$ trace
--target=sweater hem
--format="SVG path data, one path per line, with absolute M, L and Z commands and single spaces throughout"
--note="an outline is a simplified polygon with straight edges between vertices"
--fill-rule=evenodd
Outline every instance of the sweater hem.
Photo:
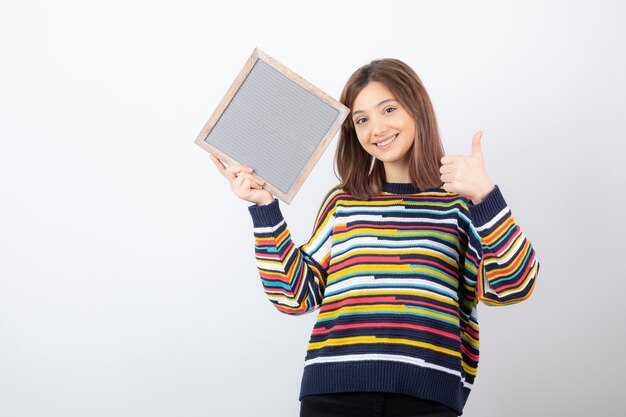
M 470 388 L 465 388 L 458 376 L 427 368 L 407 364 L 383 361 L 368 361 L 364 362 L 340 362 L 309 365 L 305 367 L 299 399 L 309 395 L 329 394 L 347 392 L 372 392 L 393 393 L 409 395 L 443 404 L 461 415 L 470 392 Z

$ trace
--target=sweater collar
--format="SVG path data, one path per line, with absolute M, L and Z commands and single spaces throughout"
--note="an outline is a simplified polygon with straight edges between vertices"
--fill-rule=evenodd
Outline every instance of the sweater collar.
M 421 192 L 418 188 L 411 183 L 401 183 L 383 182 L 383 191 L 394 194 L 413 194 Z

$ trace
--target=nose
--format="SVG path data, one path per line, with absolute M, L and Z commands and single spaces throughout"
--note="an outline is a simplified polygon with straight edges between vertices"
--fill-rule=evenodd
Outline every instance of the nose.
M 375 137 L 382 136 L 387 132 L 388 128 L 386 124 L 383 120 L 376 120 L 372 119 L 372 125 L 373 123 L 372 132 Z

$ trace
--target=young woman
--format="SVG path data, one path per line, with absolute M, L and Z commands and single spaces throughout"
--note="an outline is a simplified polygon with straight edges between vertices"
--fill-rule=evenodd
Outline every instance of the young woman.
M 477 301 L 492 305 L 507 305 L 530 297 L 540 267 L 532 246 L 519 229 L 498 187 L 489 179 L 483 162 L 480 132 L 474 136 L 470 156 L 444 156 L 434 112 L 426 90 L 413 70 L 400 60 L 382 59 L 359 68 L 348 80 L 340 100 L 352 110 L 341 130 L 335 162 L 341 182 L 326 194 L 318 213 L 311 239 L 300 247 L 294 246 L 277 202 L 251 168 L 234 165 L 227 167 L 213 157 L 217 169 L 228 179 L 236 196 L 255 204 L 249 208 L 253 220 L 258 268 L 267 296 L 282 313 L 299 314 L 320 309 L 308 346 L 300 395 L 302 416 L 460 416 L 476 377 L 479 354 L 479 329 L 476 316 Z

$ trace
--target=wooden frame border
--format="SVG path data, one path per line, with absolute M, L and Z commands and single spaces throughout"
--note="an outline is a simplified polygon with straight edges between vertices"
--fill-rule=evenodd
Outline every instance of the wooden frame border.
M 194 142 L 199 146 L 229 165 L 239 163 L 213 146 L 206 143 L 205 140 L 251 71 L 255 64 L 259 59 L 270 65 L 280 73 L 296 83 L 321 100 L 339 111 L 338 116 L 316 148 L 287 193 L 283 193 L 267 181 L 264 188 L 285 202 L 289 204 L 339 129 L 350 111 L 347 107 L 307 81 L 256 47 L 253 52 L 219 104 L 198 135 Z

